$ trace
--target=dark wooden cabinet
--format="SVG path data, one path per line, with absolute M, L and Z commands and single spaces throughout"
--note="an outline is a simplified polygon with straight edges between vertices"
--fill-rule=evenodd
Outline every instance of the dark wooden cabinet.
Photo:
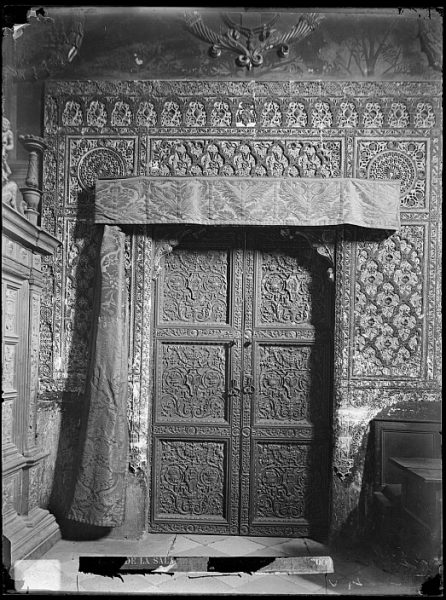
M 36 408 L 38 390 L 40 307 L 40 302 L 43 279 L 41 268 L 41 256 L 52 254 L 59 243 L 57 239 L 32 223 L 10 206 L 2 204 L 2 229 L 2 476 L 3 498 L 3 563 L 7 568 L 16 560 L 26 558 L 38 558 L 60 537 L 59 528 L 52 514 L 39 506 L 38 474 L 48 450 L 37 445 Z

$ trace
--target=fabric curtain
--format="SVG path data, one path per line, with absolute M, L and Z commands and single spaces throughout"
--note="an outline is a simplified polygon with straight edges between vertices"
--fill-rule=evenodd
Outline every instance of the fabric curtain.
M 121 525 L 124 519 L 126 484 L 128 465 L 128 431 L 127 406 L 128 371 L 128 310 L 127 289 L 124 266 L 124 244 L 125 234 L 116 226 L 105 225 L 100 250 L 100 266 L 95 293 L 94 324 L 89 372 L 87 380 L 83 422 L 81 432 L 81 458 L 72 502 L 67 518 L 92 525 L 107 527 L 115 527 Z
M 282 177 L 158 177 L 140 176 L 126 179 L 98 180 L 96 184 L 95 213 L 95 222 L 107 224 L 162 224 L 233 225 L 324 226 L 350 224 L 367 228 L 393 230 L 399 230 L 400 181 L 336 178 L 328 179 Z

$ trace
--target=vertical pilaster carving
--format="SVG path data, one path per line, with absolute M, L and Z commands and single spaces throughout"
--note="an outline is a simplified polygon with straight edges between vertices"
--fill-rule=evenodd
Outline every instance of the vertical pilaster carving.
M 29 386 L 29 399 L 28 420 L 27 443 L 28 449 L 35 447 L 36 431 L 36 422 L 37 396 L 39 383 L 38 378 L 39 353 L 40 341 L 40 332 L 39 328 L 40 322 L 40 289 L 31 284 L 30 299 L 29 345 L 30 375 Z

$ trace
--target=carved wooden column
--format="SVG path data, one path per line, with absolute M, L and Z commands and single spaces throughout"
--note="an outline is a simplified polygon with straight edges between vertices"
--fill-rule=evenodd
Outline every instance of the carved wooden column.
M 49 454 L 48 449 L 37 447 L 36 414 L 36 400 L 38 388 L 39 334 L 40 320 L 40 300 L 43 283 L 41 268 L 41 255 L 51 255 L 60 242 L 7 204 L 3 204 L 2 245 L 2 301 L 3 311 L 2 352 L 3 374 L 2 398 L 3 526 L 3 563 L 8 568 L 18 559 L 39 557 L 60 538 L 59 528 L 53 515 L 39 506 L 39 472 L 43 467 L 43 459 Z
M 34 224 L 38 224 L 39 210 L 39 205 L 42 194 L 42 191 L 39 187 L 39 156 L 47 147 L 43 139 L 37 136 L 29 135 L 24 136 L 22 134 L 19 139 L 23 146 L 29 153 L 29 161 L 27 177 L 25 182 L 27 186 L 20 189 L 27 206 L 25 213 L 29 221 Z

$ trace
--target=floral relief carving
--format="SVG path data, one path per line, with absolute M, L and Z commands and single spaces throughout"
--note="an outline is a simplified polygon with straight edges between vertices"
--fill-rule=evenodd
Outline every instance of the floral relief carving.
M 228 255 L 226 251 L 212 250 L 203 251 L 182 249 L 172 253 L 165 258 L 163 286 L 162 309 L 162 320 L 168 322 L 197 323 L 226 323 L 228 316 L 228 289 L 227 285 Z
M 224 468 L 225 452 L 224 443 L 207 441 L 177 441 L 161 440 L 158 444 L 157 468 L 159 481 L 155 497 L 157 516 L 172 517 L 194 518 L 206 516 L 213 516 L 224 517 L 224 485 L 225 479 Z
M 15 389 L 16 368 L 16 345 L 9 344 L 5 344 L 3 354 L 2 382 L 4 389 L 8 391 Z
M 308 122 L 308 116 L 304 104 L 300 102 L 290 102 L 287 109 L 286 116 L 286 122 L 287 126 L 292 127 L 306 127 Z
M 383 126 L 384 116 L 380 104 L 377 102 L 367 102 L 364 110 L 362 118 L 364 127 L 369 128 L 379 128 Z
M 30 352 L 30 399 L 29 416 L 28 439 L 28 444 L 33 445 L 35 440 L 36 418 L 36 412 L 37 408 L 36 403 L 39 383 L 38 379 L 39 375 L 39 359 L 40 337 L 40 294 L 32 294 L 31 299 L 31 316 L 30 331 L 31 335 Z
M 136 124 L 140 126 L 155 126 L 157 122 L 157 114 L 154 105 L 150 102 L 146 101 L 139 103 L 136 115 Z
M 87 191 L 92 191 L 96 179 L 99 175 L 104 176 L 124 176 L 126 170 L 124 162 L 119 154 L 110 148 L 94 148 L 85 154 L 79 161 L 77 172 L 77 177 L 82 188 Z
M 396 179 L 401 181 L 401 205 L 406 208 L 424 208 L 426 200 L 426 181 L 427 155 L 426 142 L 422 140 L 376 140 L 360 141 L 358 145 L 358 176 L 373 179 Z
M 407 127 L 409 123 L 409 113 L 405 104 L 400 102 L 393 102 L 391 105 L 388 117 L 388 125 L 391 127 L 396 127 L 398 128 Z
M 289 160 L 284 154 L 284 149 L 281 144 L 275 143 L 268 150 L 267 155 L 265 160 L 267 167 L 268 174 L 272 176 L 282 176 L 287 168 L 289 167 Z
M 180 126 L 182 121 L 182 116 L 179 104 L 173 101 L 168 101 L 164 103 L 160 121 L 162 126 Z
M 316 510 L 321 503 L 323 479 L 317 479 L 318 472 L 314 470 L 311 477 L 309 465 L 313 462 L 311 456 L 314 452 L 307 444 L 285 443 L 276 443 L 271 442 L 256 444 L 255 471 L 255 489 L 253 495 L 255 522 L 264 520 L 279 519 L 285 519 L 292 521 L 306 517 L 310 501 L 312 505 L 312 515 L 316 514 Z
M 260 125 L 264 127 L 278 127 L 282 125 L 282 114 L 279 103 L 273 101 L 269 101 L 264 104 L 261 115 L 260 121 Z
M 198 127 L 206 125 L 206 113 L 204 104 L 200 102 L 196 101 L 192 101 L 188 103 L 187 108 L 185 114 L 185 125 L 192 127 Z
M 12 441 L 13 425 L 13 404 L 14 400 L 4 400 L 2 403 L 2 409 L 1 414 L 2 420 L 1 424 L 2 440 L 5 444 Z
M 68 184 L 68 204 L 77 205 L 79 201 L 79 193 L 82 189 L 90 194 L 93 190 L 94 184 L 98 176 L 114 178 L 126 176 L 133 172 L 135 163 L 136 139 L 122 136 L 118 138 L 109 137 L 105 139 L 90 137 L 73 137 L 69 139 L 69 167 L 67 176 Z
M 16 289 L 8 288 L 7 287 L 5 295 L 4 329 L 6 335 L 16 334 L 17 320 L 17 308 L 18 292 Z
M 339 127 L 356 127 L 358 124 L 359 117 L 355 106 L 353 102 L 341 102 L 337 118 Z
M 249 143 L 234 139 L 216 140 L 192 139 L 176 140 L 166 138 L 152 140 L 150 164 L 157 164 L 156 173 L 163 176 L 217 175 L 262 176 L 323 177 L 340 177 L 342 172 L 342 149 L 341 142 L 336 140 L 327 140 L 322 143 L 315 140 L 284 141 L 268 140 L 251 140 Z
M 15 493 L 17 482 L 17 477 L 7 477 L 3 482 L 2 497 L 2 505 L 3 517 L 11 513 L 16 512 L 15 505 Z
M 431 103 L 425 102 L 419 102 L 416 106 L 416 110 L 414 118 L 414 123 L 415 127 L 423 128 L 427 128 L 434 127 L 436 122 L 435 118 L 435 114 Z
M 248 98 L 252 98 L 248 82 L 212 81 L 202 90 L 203 82 L 156 82 L 153 88 L 145 82 L 49 82 L 45 108 L 45 130 L 49 137 L 49 149 L 45 154 L 45 194 L 42 221 L 56 235 L 64 236 L 64 247 L 69 255 L 73 241 L 70 221 L 84 188 L 79 184 L 77 168 L 83 154 L 102 145 L 117 151 L 125 163 L 125 177 L 134 173 L 136 147 L 147 145 L 147 158 L 140 150 L 141 171 L 158 175 L 240 175 L 251 164 L 250 176 L 267 176 L 279 171 L 285 177 L 329 177 L 350 176 L 402 180 L 402 206 L 402 232 L 389 238 L 388 259 L 381 242 L 368 241 L 360 248 L 347 240 L 338 250 L 337 311 L 346 321 L 352 316 L 354 335 L 342 330 L 337 341 L 338 404 L 356 401 L 360 408 L 370 401 L 371 389 L 346 391 L 351 379 L 356 387 L 372 378 L 380 382 L 376 402 L 393 403 L 394 386 L 399 386 L 398 397 L 404 401 L 410 394 L 419 399 L 414 389 L 435 360 L 432 349 L 438 328 L 435 301 L 439 296 L 433 269 L 439 242 L 431 221 L 427 232 L 419 223 L 429 218 L 425 209 L 438 206 L 438 133 L 428 129 L 438 127 L 441 89 L 433 82 L 335 82 L 262 82 L 255 87 L 255 105 Z M 86 357 L 83 331 L 72 333 L 84 321 L 88 330 L 89 301 L 87 292 L 94 284 L 89 273 L 68 280 L 76 261 L 72 258 L 67 266 L 61 252 L 55 260 L 54 272 L 44 271 L 45 286 L 48 277 L 48 302 L 42 304 L 41 353 L 41 373 L 49 389 L 82 389 Z M 135 371 L 130 403 L 135 464 L 147 470 L 145 449 L 150 428 L 147 412 L 152 365 L 145 339 L 150 339 L 150 324 L 144 318 L 142 334 L 135 333 L 135 364 L 141 367 L 142 375 Z M 86 127 L 111 127 L 111 109 L 120 98 L 129 98 L 135 126 L 134 137 L 126 133 L 119 151 L 116 132 L 77 129 L 78 141 L 68 140 L 62 128 L 80 117 L 63 116 L 69 98 L 84 108 Z M 354 416 L 344 429 L 336 429 L 334 468 L 344 479 L 353 473 L 366 427 L 355 427 Z M 248 102 L 245 123 L 257 125 L 251 109 L 264 106 L 275 95 L 286 100 L 281 102 L 282 125 L 296 131 L 268 132 L 253 129 L 250 136 L 228 129 L 241 124 L 240 102 Z M 349 132 L 344 144 L 337 130 L 328 131 L 321 145 L 319 129 L 341 126 L 339 109 L 342 103 L 354 105 L 361 127 L 377 130 L 390 125 L 395 131 Z M 163 336 L 176 336 L 178 345 L 202 335 L 213 345 L 213 335 L 229 340 L 231 331 L 220 331 L 215 326 L 192 329 L 187 323 L 184 327 L 165 327 Z M 203 104 L 208 116 L 207 126 L 222 128 L 221 133 L 205 129 L 192 135 L 184 125 L 190 97 Z M 142 259 L 138 285 L 145 287 L 135 305 L 135 314 L 150 314 L 150 250 Z M 335 111 L 331 119 L 312 120 L 311 106 L 318 95 Z M 290 442 L 311 436 L 310 428 L 281 427 Z M 283 335 L 290 343 L 293 339 L 314 341 L 314 333 L 290 331 Z M 279 345 L 283 332 L 263 328 L 258 334 Z M 180 111 L 160 122 L 163 110 L 172 97 Z M 171 134 L 164 130 L 148 134 L 137 127 L 175 127 Z M 194 523 L 195 531 L 213 533 L 216 526 Z M 256 432 L 276 443 L 271 428 L 264 427 Z M 61 357 L 63 368 L 55 371 L 62 379 L 54 381 L 52 367 Z M 83 176 L 86 181 L 95 181 L 93 163 Z M 98 93 L 99 115 L 94 117 L 91 101 Z M 260 108 L 257 126 L 267 127 L 267 119 Z M 176 522 L 162 525 L 163 531 L 177 531 Z M 196 472 L 182 479 L 192 488 Z M 184 428 L 177 427 L 179 436 L 196 434 Z M 165 425 L 155 426 L 154 433 L 163 435 Z M 317 127 L 299 136 L 297 128 Z M 420 283 L 425 276 L 430 281 L 428 291 Z M 161 167 L 159 172 L 151 168 L 154 157 Z M 425 394 L 428 401 L 438 393 L 429 389 Z M 178 510 L 173 500 L 165 501 L 174 511 Z M 248 153 L 239 152 L 241 144 L 250 148 Z M 228 437 L 227 428 L 214 428 Z M 423 264 L 429 260 L 429 270 L 423 273 Z M 402 135 L 395 130 L 412 127 Z M 121 173 L 116 164 L 109 172 Z M 182 487 L 168 484 L 174 492 Z M 384 399 L 382 386 L 389 386 Z M 355 289 L 355 268 L 359 278 Z M 398 103 L 405 107 L 397 114 Z M 65 369 L 71 364 L 69 379 Z M 87 262 L 95 263 L 93 253 Z M 347 311 L 354 305 L 355 313 Z
M 301 346 L 289 346 L 261 345 L 259 351 L 259 368 L 260 378 L 256 417 L 260 424 L 265 421 L 294 422 L 309 419 L 311 382 L 312 348 Z
M 190 344 L 162 344 L 162 368 L 161 387 L 158 410 L 158 418 L 163 421 L 168 420 L 177 420 L 193 422 L 212 421 L 224 421 L 226 417 L 226 351 L 224 345 L 208 344 L 204 345 Z
M 324 308 L 314 303 L 315 298 L 324 297 L 322 280 L 320 274 L 312 265 L 311 257 L 297 257 L 278 252 L 271 253 L 261 252 L 261 264 L 262 274 L 260 294 L 260 320 L 261 324 L 270 323 L 296 324 L 311 323 L 324 313 Z
M 231 125 L 232 119 L 232 115 L 230 107 L 228 103 L 223 101 L 215 101 L 213 104 L 211 113 L 210 122 L 211 126 L 218 127 L 227 127 Z
M 83 115 L 82 108 L 79 102 L 70 100 L 65 103 L 64 109 L 62 115 L 62 126 L 78 126 L 82 125 L 83 121 Z
M 111 124 L 115 126 L 129 126 L 132 121 L 132 112 L 131 108 L 128 103 L 121 101 L 117 101 L 114 105 L 111 115 Z
M 94 100 L 89 103 L 86 114 L 87 126 L 102 127 L 106 125 L 108 117 L 107 114 L 106 105 L 98 100 Z
M 241 101 L 238 106 L 235 116 L 235 122 L 237 127 L 256 127 L 257 117 L 255 108 L 254 103 L 245 101 Z
M 423 327 L 422 319 L 424 308 L 422 281 L 422 264 L 424 227 L 420 226 L 404 227 L 401 237 L 396 234 L 381 243 L 376 242 L 372 243 L 359 242 L 357 260 L 358 275 L 356 285 L 355 314 L 355 341 L 353 367 L 355 376 L 419 377 L 421 365 L 421 339 Z
M 313 107 L 311 116 L 312 118 L 312 126 L 321 129 L 328 128 L 332 127 L 333 117 L 330 106 L 327 102 L 316 102 Z
M 53 134 L 57 132 L 58 120 L 58 105 L 56 100 L 53 96 L 49 95 L 45 98 L 44 121 L 44 126 L 46 134 Z

